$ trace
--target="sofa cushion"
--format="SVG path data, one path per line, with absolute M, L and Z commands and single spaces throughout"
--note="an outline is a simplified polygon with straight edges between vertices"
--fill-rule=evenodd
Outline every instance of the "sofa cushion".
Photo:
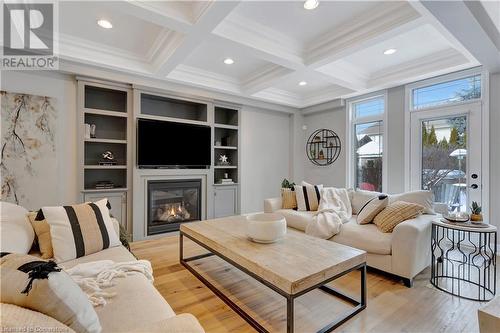
M 78 264 L 85 263 L 102 260 L 111 260 L 117 262 L 122 262 L 133 261 L 137 259 L 124 247 L 122 246 L 116 246 L 118 247 L 109 248 L 99 252 L 83 257 L 63 262 L 58 265 L 64 269 L 68 269 L 73 267 Z
M 31 249 L 34 239 L 35 233 L 29 221 L 26 216 L 28 212 L 25 208 L 8 202 L 0 202 L 0 238 L 1 236 L 0 246 L 1 252 L 5 252 L 27 254 Z
M 297 207 L 299 211 L 317 211 L 321 196 L 321 192 L 323 188 L 323 185 L 312 185 L 308 184 L 303 186 L 295 185 L 294 189 L 296 195 Z
M 290 209 L 281 209 L 274 212 L 284 216 L 287 222 L 287 226 L 303 231 L 305 231 L 308 224 L 312 219 L 315 213 L 310 211 L 297 211 Z
M 367 251 L 368 253 L 390 255 L 391 253 L 392 234 L 384 233 L 379 230 L 375 224 L 367 224 L 361 225 L 357 223 L 356 216 L 353 216 L 348 223 L 343 224 L 340 233 L 331 238 L 330 240 L 359 249 Z
M 23 331 L 30 332 L 44 331 L 40 328 L 50 328 L 50 332 L 62 332 L 71 333 L 75 331 L 55 319 L 40 312 L 35 311 L 12 304 L 0 303 L 0 319 L 2 330 L 5 332 L 20 332 L 21 326 L 22 324 Z
M 202 327 L 198 321 L 194 316 L 190 314 L 184 313 L 168 319 L 147 324 L 134 329 L 130 333 L 142 333 L 146 332 L 151 333 L 203 333 L 205 332 Z
M 106 288 L 106 292 L 117 293 L 114 297 L 107 299 L 107 304 L 102 307 L 96 307 L 95 309 L 100 320 L 104 332 L 119 332 L 128 331 L 133 328 L 138 327 L 138 323 L 149 323 L 169 318 L 175 315 L 174 311 L 152 284 L 147 279 L 145 276 L 139 273 L 135 273 L 123 278 L 117 278 L 112 281 L 116 284 L 112 287 Z M 111 248 L 80 258 L 61 263 L 60 266 L 66 269 L 73 267 L 78 264 L 83 263 L 101 260 L 112 260 L 116 262 L 124 262 L 137 260 L 124 246 L 119 246 Z
M 435 214 L 434 208 L 433 206 L 434 196 L 432 192 L 427 190 L 418 190 L 416 191 L 406 192 L 398 194 L 394 194 L 389 196 L 389 204 L 391 204 L 398 201 L 402 201 L 416 204 L 420 205 L 424 207 L 424 214 Z
M 36 219 L 37 212 L 30 212 L 27 216 L 35 232 L 39 250 L 40 250 L 41 258 L 45 259 L 49 259 L 53 257 L 53 251 L 50 231 L 50 227 L 45 219 Z

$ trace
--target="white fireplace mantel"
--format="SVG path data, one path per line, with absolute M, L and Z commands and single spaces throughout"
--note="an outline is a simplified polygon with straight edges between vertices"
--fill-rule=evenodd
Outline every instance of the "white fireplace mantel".
M 212 191 L 212 186 L 207 186 L 212 172 L 210 169 L 138 169 L 137 167 L 134 173 L 133 210 L 133 241 L 148 239 L 152 239 L 168 235 L 168 233 L 151 236 L 147 236 L 147 217 L 148 211 L 147 207 L 148 203 L 148 189 L 147 185 L 149 180 L 176 180 L 201 179 L 201 220 L 211 217 L 213 215 L 212 206 L 209 202 L 209 198 L 213 197 Z

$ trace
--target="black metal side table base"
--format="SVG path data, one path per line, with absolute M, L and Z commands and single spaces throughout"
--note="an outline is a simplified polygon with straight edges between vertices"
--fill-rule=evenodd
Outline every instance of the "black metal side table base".
M 337 318 L 333 321 L 318 331 L 318 333 L 325 333 L 330 332 L 366 308 L 366 264 L 359 265 L 347 271 L 341 273 L 318 284 L 293 295 L 288 294 L 270 283 L 221 254 L 180 231 L 179 241 L 180 251 L 180 263 L 187 269 L 248 323 L 259 332 L 270 332 L 246 312 L 192 267 L 188 262 L 204 258 L 215 255 L 227 262 L 241 271 L 252 277 L 269 288 L 286 298 L 287 306 L 287 333 L 294 333 L 294 300 L 299 297 L 315 289 L 319 289 L 335 297 L 351 303 L 354 307 L 347 312 L 342 316 Z M 341 292 L 336 289 L 325 285 L 355 270 L 359 270 L 361 274 L 360 288 L 361 296 L 359 301 Z M 183 237 L 185 236 L 210 252 L 208 253 L 187 258 L 183 258 Z
M 438 289 L 458 297 L 475 301 L 488 301 L 495 297 L 496 291 L 496 246 L 497 238 L 496 227 L 491 231 L 444 224 L 443 222 L 434 221 L 432 225 L 431 244 L 431 284 Z

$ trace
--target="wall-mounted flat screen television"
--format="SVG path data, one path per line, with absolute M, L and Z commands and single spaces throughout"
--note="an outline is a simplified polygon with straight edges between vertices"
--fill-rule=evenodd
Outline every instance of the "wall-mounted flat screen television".
M 145 119 L 138 119 L 137 132 L 137 163 L 139 168 L 208 168 L 211 164 L 211 129 L 209 126 Z

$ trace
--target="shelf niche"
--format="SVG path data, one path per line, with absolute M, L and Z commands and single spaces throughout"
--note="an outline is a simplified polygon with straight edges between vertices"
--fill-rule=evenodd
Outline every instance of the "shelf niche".
M 217 106 L 216 105 L 214 110 L 215 114 L 215 124 L 225 125 L 238 126 L 238 110 L 231 109 Z
M 187 101 L 141 93 L 141 114 L 146 115 L 161 117 L 182 119 L 185 120 L 198 121 L 207 122 L 207 104 L 198 103 L 190 101 Z
M 119 90 L 115 90 L 104 88 L 88 85 L 85 86 L 84 108 L 103 110 L 113 111 L 127 113 L 127 92 Z
M 126 140 L 127 138 L 127 118 L 123 117 L 119 117 L 96 115 L 97 114 L 85 113 L 85 124 L 93 124 L 96 126 L 95 137 L 97 139 L 103 139 Z

